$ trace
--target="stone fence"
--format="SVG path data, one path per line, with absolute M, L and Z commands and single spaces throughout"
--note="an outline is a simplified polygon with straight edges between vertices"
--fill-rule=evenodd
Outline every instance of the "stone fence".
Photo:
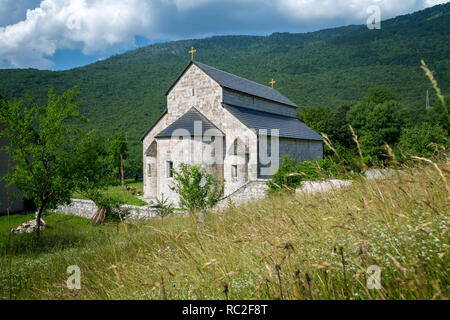
M 264 198 L 268 189 L 267 182 L 269 180 L 262 179 L 254 181 L 250 181 L 245 184 L 229 195 L 221 199 L 214 209 L 216 211 L 228 208 L 230 204 L 238 206 L 246 203 L 255 201 Z M 305 181 L 300 188 L 296 190 L 297 194 L 323 192 L 327 192 L 351 185 L 351 180 L 342 180 L 331 179 L 320 181 Z M 97 208 L 93 201 L 77 199 L 72 199 L 72 204 L 67 206 L 61 206 L 54 212 L 59 212 L 91 219 L 93 215 L 96 212 Z M 140 206 L 126 205 L 121 205 L 121 210 L 127 210 L 129 214 L 126 219 L 135 220 L 153 218 L 157 216 L 156 213 L 155 205 Z M 365 174 L 367 179 L 381 179 L 389 177 L 399 173 L 398 171 L 390 170 L 383 170 L 376 169 L 370 170 Z
M 218 204 L 214 208 L 214 210 L 219 210 L 226 209 L 230 204 L 235 205 L 239 205 L 250 202 L 256 201 L 265 197 L 266 193 L 268 189 L 267 182 L 269 180 L 263 179 L 254 181 L 250 181 L 245 184 L 229 195 L 221 199 Z
M 59 212 L 71 215 L 87 218 L 92 218 L 94 214 L 97 210 L 97 207 L 93 201 L 89 200 L 76 199 L 72 199 L 72 203 L 69 205 L 60 206 L 53 212 Z M 125 205 L 120 206 L 122 212 L 129 211 L 126 219 L 135 220 L 153 218 L 156 216 L 154 205 L 141 206 Z

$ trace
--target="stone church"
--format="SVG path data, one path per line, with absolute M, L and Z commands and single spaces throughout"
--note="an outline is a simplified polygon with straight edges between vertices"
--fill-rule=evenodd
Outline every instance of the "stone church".
M 323 138 L 296 118 L 297 105 L 274 89 L 192 60 L 185 68 L 167 91 L 167 108 L 156 122 L 148 130 L 142 138 L 143 146 L 144 198 L 149 199 L 160 198 L 162 194 L 177 204 L 179 199 L 177 195 L 170 187 L 174 184 L 173 173 L 181 163 L 194 164 L 202 164 L 203 168 L 224 181 L 224 197 L 231 194 L 249 182 L 269 178 L 277 169 L 281 157 L 287 155 L 300 161 L 320 159 L 323 157 Z

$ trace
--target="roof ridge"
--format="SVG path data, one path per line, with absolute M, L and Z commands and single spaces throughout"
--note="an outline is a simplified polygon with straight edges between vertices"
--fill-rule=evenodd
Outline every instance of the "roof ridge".
M 293 102 L 275 89 L 260 83 L 254 81 L 208 65 L 198 61 L 191 60 L 168 89 L 166 90 L 165 95 L 167 96 L 173 88 L 187 71 L 193 64 L 205 73 L 209 77 L 217 83 L 223 88 L 225 88 L 246 94 L 280 104 L 289 107 L 297 108 L 298 106 Z
M 262 94 L 258 94 L 244 91 L 238 88 L 228 87 L 230 86 L 224 85 L 224 86 L 230 89 L 246 93 L 263 98 L 268 100 L 273 101 L 293 107 L 297 107 L 297 105 L 278 91 L 278 90 L 254 81 L 234 74 L 214 67 L 208 65 L 198 61 L 193 60 L 190 62 L 197 66 L 209 76 L 221 85 L 223 85 L 223 82 L 212 75 L 205 68 L 209 68 L 214 70 L 218 72 L 224 73 L 232 77 L 237 78 L 246 82 L 250 82 L 254 85 L 261 87 L 265 89 L 265 93 L 275 93 L 277 94 L 286 101 L 280 101 L 280 99 L 271 98 Z
M 270 91 L 272 90 L 278 92 L 279 94 L 279 91 L 275 89 L 252 80 L 245 78 L 241 76 L 236 75 L 227 71 L 222 70 L 217 68 L 197 61 L 193 61 L 193 63 L 197 65 L 198 64 L 205 66 L 206 66 L 215 70 L 228 74 L 232 76 L 237 77 L 242 79 L 253 83 L 257 85 L 262 86 L 266 88 Z

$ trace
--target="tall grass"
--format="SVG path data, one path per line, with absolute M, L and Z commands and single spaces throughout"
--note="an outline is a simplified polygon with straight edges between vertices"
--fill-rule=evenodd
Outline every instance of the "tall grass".
M 448 160 L 434 166 L 422 160 L 413 167 L 405 167 L 395 176 L 380 180 L 354 179 L 351 187 L 337 191 L 313 195 L 273 195 L 261 201 L 215 213 L 207 213 L 204 222 L 200 223 L 180 216 L 165 218 L 163 225 L 159 219 L 141 223 L 128 223 L 128 235 L 119 224 L 95 228 L 86 224 L 79 245 L 62 244 L 58 250 L 48 250 L 37 255 L 29 253 L 25 248 L 8 253 L 3 251 L 0 266 L 0 298 L 60 299 L 446 299 L 449 295 L 448 268 L 449 264 L 448 208 L 449 194 L 443 181 L 449 177 L 450 169 Z M 66 267 L 77 264 L 81 269 L 81 290 L 68 290 Z M 381 290 L 367 288 L 368 267 L 373 265 L 381 267 Z M 42 241 L 53 233 L 64 234 L 68 232 L 69 224 L 59 227 L 49 222 L 51 228 L 43 232 Z M 13 246 L 23 239 L 14 237 L 10 240 Z M 11 258 L 9 272 L 5 262 L 7 257 Z

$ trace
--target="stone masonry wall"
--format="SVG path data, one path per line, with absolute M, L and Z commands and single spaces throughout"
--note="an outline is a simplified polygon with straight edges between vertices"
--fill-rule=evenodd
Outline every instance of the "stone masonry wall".
M 247 203 L 256 201 L 265 197 L 268 189 L 267 182 L 269 180 L 261 179 L 260 180 L 250 181 L 241 187 L 231 194 L 221 199 L 218 204 L 214 208 L 214 210 L 222 210 L 228 208 L 230 204 L 235 205 L 241 205 Z
M 255 133 L 244 125 L 222 106 L 222 88 L 213 80 L 195 65 L 192 65 L 179 80 L 169 93 L 167 97 L 167 104 L 168 112 L 143 140 L 144 163 L 144 197 L 148 199 L 154 199 L 156 195 L 160 195 L 162 190 L 167 189 L 161 184 L 167 184 L 165 165 L 160 159 L 152 159 L 146 156 L 144 151 L 156 140 L 159 155 L 168 151 L 163 149 L 168 145 L 160 139 L 153 138 L 163 129 L 168 126 L 194 106 L 200 112 L 227 136 L 224 141 L 225 149 L 222 175 L 226 182 L 224 187 L 226 196 L 239 188 L 247 181 L 257 179 L 257 138 Z M 248 144 L 249 151 L 248 168 L 243 170 L 235 157 L 229 155 L 228 151 L 232 148 L 235 138 L 239 138 Z M 238 173 L 245 172 L 247 180 L 232 177 L 232 165 L 238 165 Z M 148 177 L 148 164 L 157 163 L 156 176 Z M 184 160 L 172 154 L 174 164 Z M 153 184 L 151 179 L 156 179 L 159 185 L 151 190 Z
M 94 213 L 97 211 L 97 207 L 93 201 L 89 200 L 76 199 L 72 199 L 72 203 L 69 205 L 59 206 L 54 212 L 67 214 L 81 217 L 89 219 L 93 217 Z M 121 205 L 122 210 L 126 209 L 129 213 L 127 219 L 131 220 L 135 220 L 152 218 L 156 216 L 154 207 L 150 206 L 143 206 Z

